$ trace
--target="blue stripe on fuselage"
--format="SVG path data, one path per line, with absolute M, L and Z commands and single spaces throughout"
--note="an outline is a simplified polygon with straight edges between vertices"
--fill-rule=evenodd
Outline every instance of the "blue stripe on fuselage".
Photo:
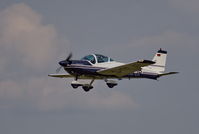
M 76 64 L 72 64 L 69 66 L 65 67 L 65 69 L 68 73 L 72 74 L 76 74 L 80 75 L 84 74 L 85 75 L 97 75 L 97 71 L 101 70 L 102 69 L 106 69 L 101 67 L 96 67 L 89 65 Z

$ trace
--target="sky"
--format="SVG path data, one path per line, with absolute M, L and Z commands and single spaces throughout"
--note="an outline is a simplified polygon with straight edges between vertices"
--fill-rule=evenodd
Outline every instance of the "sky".
M 1 0 L 0 3 L 0 134 L 9 134 L 13 133 L 18 134 L 63 134 L 67 133 L 74 134 L 80 133 L 85 134 L 119 134 L 123 133 L 146 134 L 199 134 L 199 91 L 198 86 L 199 64 L 198 60 L 199 54 L 199 0 L 101 0 L 35 0 Z M 86 94 L 81 88 L 73 89 L 70 85 L 71 79 L 61 79 L 51 78 L 46 75 L 53 73 L 59 67 L 58 62 L 66 58 L 69 53 L 73 51 L 73 59 L 79 59 L 84 56 L 91 53 L 100 53 L 109 56 L 115 60 L 123 62 L 130 62 L 142 59 L 150 60 L 159 48 L 161 48 L 168 51 L 167 66 L 166 71 L 176 71 L 180 74 L 160 78 L 159 81 L 143 79 L 136 79 L 119 81 L 118 85 L 112 89 L 108 88 L 104 81 L 95 81 L 94 85 L 94 89 Z

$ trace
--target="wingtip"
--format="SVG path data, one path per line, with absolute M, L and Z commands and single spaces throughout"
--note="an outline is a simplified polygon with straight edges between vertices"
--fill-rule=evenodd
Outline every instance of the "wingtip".
M 49 77 L 51 77 L 51 74 L 48 74 Z
M 49 77 L 55 77 L 53 76 L 57 74 L 48 74 Z
M 181 72 L 179 72 L 170 72 L 173 74 L 177 74 Z

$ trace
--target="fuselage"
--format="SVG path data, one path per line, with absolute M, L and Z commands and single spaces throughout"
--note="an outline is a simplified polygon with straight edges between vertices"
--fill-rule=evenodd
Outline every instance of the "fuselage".
M 111 61 L 103 63 L 99 63 L 93 64 L 90 62 L 86 60 L 72 60 L 71 64 L 64 67 L 65 71 L 66 71 L 70 74 L 76 76 L 86 76 L 90 78 L 90 77 L 97 78 L 101 78 L 99 79 L 105 78 L 103 79 L 109 78 L 113 78 L 117 79 L 128 78 L 128 79 L 135 78 L 141 78 L 156 79 L 158 78 L 158 74 L 157 73 L 147 72 L 139 71 L 133 72 L 120 78 L 116 76 L 102 75 L 97 72 L 104 69 L 106 69 L 115 67 L 126 64 L 124 63 L 113 61 Z

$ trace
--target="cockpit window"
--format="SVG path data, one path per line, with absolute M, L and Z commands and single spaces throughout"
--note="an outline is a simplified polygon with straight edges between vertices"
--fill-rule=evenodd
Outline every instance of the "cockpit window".
M 95 57 L 93 55 L 89 55 L 84 57 L 80 60 L 88 60 L 89 61 L 93 64 L 97 63 L 96 62 Z
M 105 56 L 99 54 L 95 54 L 97 58 L 98 63 L 108 62 L 108 58 L 109 57 Z
M 110 60 L 110 61 L 114 61 L 111 57 Z

